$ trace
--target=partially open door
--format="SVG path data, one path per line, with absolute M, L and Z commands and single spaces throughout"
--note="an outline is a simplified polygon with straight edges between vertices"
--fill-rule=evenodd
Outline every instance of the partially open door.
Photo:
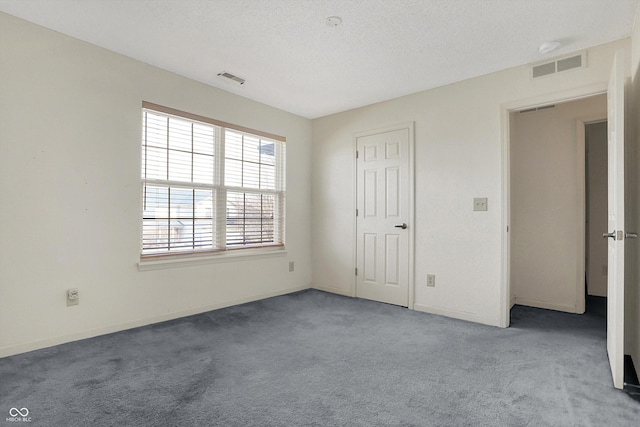
M 607 348 L 612 374 L 614 386 L 619 389 L 623 389 L 624 369 L 624 245 L 625 232 L 624 215 L 625 210 L 624 167 L 624 52 L 620 49 L 615 56 L 608 87 L 608 229 L 604 236 L 608 238 L 607 317 Z

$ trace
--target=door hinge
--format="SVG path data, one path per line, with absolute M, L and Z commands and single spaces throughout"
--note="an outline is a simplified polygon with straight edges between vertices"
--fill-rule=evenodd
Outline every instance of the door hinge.
M 359 157 L 359 151 L 356 151 L 356 159 L 360 158 Z
M 355 270 L 355 274 L 357 277 L 358 273 L 358 270 L 356 266 Z
M 357 208 L 356 210 L 356 216 L 360 215 L 359 214 L 359 212 Z

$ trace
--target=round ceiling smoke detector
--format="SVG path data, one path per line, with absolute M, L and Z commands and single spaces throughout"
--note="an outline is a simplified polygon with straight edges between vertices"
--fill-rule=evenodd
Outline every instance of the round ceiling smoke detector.
M 326 25 L 330 27 L 336 27 L 341 25 L 342 23 L 342 18 L 341 18 L 337 16 L 331 16 L 326 19 Z
M 542 43 L 539 48 L 539 52 L 542 54 L 546 54 L 554 51 L 561 47 L 561 43 L 557 41 L 550 41 L 548 42 Z

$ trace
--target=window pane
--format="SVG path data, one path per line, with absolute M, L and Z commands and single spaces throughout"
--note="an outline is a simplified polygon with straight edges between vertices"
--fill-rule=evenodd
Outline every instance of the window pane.
M 142 159 L 146 166 L 142 171 L 146 174 L 145 178 L 150 179 L 167 179 L 167 150 L 153 147 L 146 147 L 146 157 Z
M 242 134 L 233 131 L 227 130 L 225 132 L 225 157 L 229 159 L 233 159 L 242 160 Z
M 144 188 L 143 219 L 143 251 L 147 252 L 168 249 L 169 222 L 168 217 L 168 188 L 164 187 L 147 186 Z
M 273 166 L 263 164 L 261 165 L 260 180 L 260 189 L 275 189 L 275 167 Z
M 214 184 L 214 157 L 211 155 L 193 154 L 193 183 Z
M 192 168 L 191 161 L 191 153 L 187 153 L 180 151 L 169 150 L 169 180 L 187 182 L 191 182 L 191 172 Z
M 168 118 L 166 116 L 162 116 L 149 112 L 145 112 L 146 122 L 146 132 L 143 132 L 143 137 L 147 136 L 143 143 L 144 145 L 162 148 L 167 148 L 167 122 Z
M 227 206 L 226 213 L 227 211 L 226 224 L 226 245 L 229 246 L 240 245 L 244 243 L 244 193 L 227 192 Z
M 191 152 L 192 150 L 192 136 L 191 123 L 187 121 L 171 117 L 169 120 L 169 149 Z
M 238 160 L 226 159 L 225 162 L 225 178 L 224 185 L 232 187 L 242 187 L 242 162 Z
M 213 220 L 209 219 L 210 220 L 196 220 L 194 223 L 194 246 L 196 250 L 210 249 L 214 248 L 213 234 L 214 227 Z
M 275 165 L 275 145 L 273 142 L 269 142 L 261 141 L 260 152 L 261 156 L 260 157 L 260 162 L 264 164 Z
M 260 177 L 259 176 L 259 164 L 255 163 L 248 162 L 244 162 L 243 167 L 243 179 L 242 186 L 246 188 L 259 188 Z
M 229 192 L 227 196 L 227 246 L 242 245 L 250 245 L 268 243 L 274 243 L 274 196 L 261 194 Z
M 145 219 L 156 218 L 168 218 L 168 188 L 164 187 L 147 186 L 144 188 L 143 215 Z
M 215 151 L 214 149 L 215 139 L 214 127 L 197 123 L 193 123 L 193 152 L 196 153 L 205 154 L 213 156 Z
M 171 244 L 170 249 L 173 250 L 186 250 L 184 249 L 193 250 L 193 222 L 190 220 L 173 220 L 170 222 L 171 232 L 170 240 Z
M 168 220 L 145 220 L 143 222 L 143 233 L 142 237 L 143 249 L 143 253 L 165 252 L 168 248 Z
M 209 190 L 195 190 L 195 218 L 213 218 L 214 204 L 213 191 Z
M 261 237 L 263 242 L 275 242 L 274 235 L 275 202 L 275 195 L 262 195 L 262 212 L 261 216 L 262 226 L 262 235 Z
M 247 162 L 251 162 L 258 163 L 260 160 L 260 142 L 258 138 L 245 135 L 244 137 L 243 152 L 243 160 Z
M 189 219 L 193 218 L 194 209 L 193 194 L 193 189 L 171 188 L 170 191 L 170 219 Z

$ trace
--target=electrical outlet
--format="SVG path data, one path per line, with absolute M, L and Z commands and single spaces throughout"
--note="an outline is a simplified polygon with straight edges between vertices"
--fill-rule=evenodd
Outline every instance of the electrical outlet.
M 289 272 L 293 272 L 294 270 L 294 263 L 295 262 L 291 261 L 289 263 Z
M 486 198 L 474 198 L 474 203 L 473 210 L 476 211 L 487 211 L 488 209 L 488 198 L 484 197 Z
M 67 306 L 71 306 L 78 305 L 79 303 L 79 292 L 77 288 L 71 288 L 67 290 Z
M 428 274 L 427 277 L 427 286 L 430 287 L 435 287 L 435 275 L 431 274 Z

